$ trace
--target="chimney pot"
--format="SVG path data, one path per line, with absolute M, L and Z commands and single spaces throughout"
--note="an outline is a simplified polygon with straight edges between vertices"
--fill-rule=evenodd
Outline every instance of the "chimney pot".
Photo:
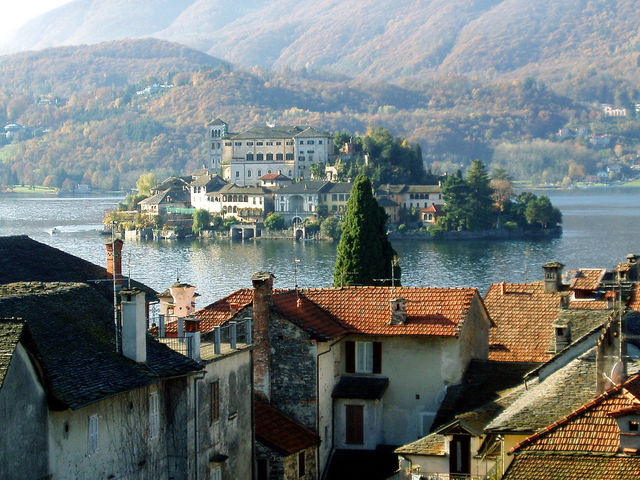
M 139 363 L 146 363 L 146 314 L 145 295 L 142 291 L 135 289 L 121 291 L 121 307 L 122 329 L 122 351 L 123 355 Z
M 392 325 L 405 324 L 407 320 L 407 305 L 408 301 L 403 298 L 399 298 L 390 300 L 390 324 Z
M 503 280 L 500 284 L 500 295 L 505 295 L 506 293 L 506 285 L 504 281 Z
M 251 279 L 254 290 L 253 295 L 253 338 L 256 349 L 254 352 L 254 380 L 255 390 L 270 399 L 271 388 L 270 387 L 270 347 L 269 324 L 269 311 L 272 301 L 273 281 L 276 277 L 270 272 L 261 271 L 254 274 Z

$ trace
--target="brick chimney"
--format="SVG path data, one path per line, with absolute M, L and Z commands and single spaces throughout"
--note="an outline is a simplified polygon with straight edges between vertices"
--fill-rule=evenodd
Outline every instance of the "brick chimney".
M 107 272 L 111 278 L 115 270 L 116 278 L 116 286 L 122 286 L 122 248 L 124 242 L 120 239 L 116 239 L 112 242 L 111 240 L 106 241 L 105 244 L 107 254 L 106 265 Z
M 392 325 L 405 324 L 407 319 L 407 305 L 408 301 L 403 298 L 398 298 L 390 300 L 390 324 Z
M 254 383 L 255 391 L 260 393 L 270 399 L 270 347 L 269 324 L 269 309 L 272 303 L 272 296 L 274 275 L 269 272 L 260 271 L 255 273 L 251 278 L 253 287 L 253 339 L 256 349 L 254 352 Z
M 548 293 L 556 293 L 562 290 L 562 270 L 564 265 L 556 261 L 545 263 L 542 267 L 544 271 L 544 291 Z
M 120 291 L 121 299 L 122 337 L 122 352 L 124 356 L 140 363 L 146 362 L 146 336 L 145 293 L 137 289 L 134 288 L 130 289 L 125 289 Z

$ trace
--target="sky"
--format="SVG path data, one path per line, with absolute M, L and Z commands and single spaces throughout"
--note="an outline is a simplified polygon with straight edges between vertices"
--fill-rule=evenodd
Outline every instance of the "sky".
M 2 2 L 2 6 L 0 16 L 0 41 L 5 40 L 10 32 L 20 27 L 30 19 L 57 7 L 70 2 L 72 0 L 7 0 Z

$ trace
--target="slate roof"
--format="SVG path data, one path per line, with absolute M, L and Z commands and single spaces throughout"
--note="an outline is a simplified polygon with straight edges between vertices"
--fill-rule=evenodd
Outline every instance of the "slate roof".
M 198 176 L 194 181 L 191 182 L 191 186 L 198 187 L 206 187 L 207 191 L 211 191 L 211 189 L 215 188 L 219 189 L 228 183 L 217 175 L 210 176 L 208 175 Z
M 304 128 L 297 126 L 276 126 L 272 127 L 264 125 L 266 126 L 255 126 L 250 128 L 243 132 L 231 136 L 230 138 L 234 140 L 238 140 L 271 139 L 289 139 L 302 132 Z
M 139 205 L 155 205 L 179 203 L 186 203 L 190 204 L 190 195 L 189 191 L 179 188 L 170 188 L 161 191 L 153 195 L 138 202 Z
M 212 121 L 207 124 L 208 126 L 217 125 L 227 125 L 226 122 L 225 122 L 219 118 L 216 118 L 216 119 Z
M 6 318 L 4 319 L 0 319 L 0 388 L 1 388 L 13 354 L 21 337 L 25 324 L 22 319 L 10 318 Z
M 262 399 L 255 397 L 254 405 L 255 411 L 255 432 L 256 440 L 266 446 L 275 450 L 284 455 L 290 455 L 310 447 L 320 445 L 320 438 L 313 432 L 295 421 L 277 409 L 269 405 Z
M 321 181 L 307 180 L 305 181 L 295 182 L 289 185 L 284 186 L 276 193 L 279 195 L 302 194 L 316 194 L 324 190 L 331 182 Z
M 582 405 L 567 415 L 532 435 L 510 450 L 514 452 L 525 448 L 530 451 L 583 451 L 609 453 L 616 453 L 619 448 L 619 429 L 615 420 L 611 414 L 625 408 L 638 406 L 640 402 L 640 375 L 635 375 L 622 384 L 617 385 L 589 402 Z
M 112 283 L 108 281 L 96 281 L 112 279 L 105 268 L 50 246 L 36 241 L 25 235 L 15 236 L 0 237 L 0 284 L 20 282 L 73 282 L 86 283 L 99 292 L 108 301 L 112 301 L 113 295 Z M 131 286 L 145 291 L 147 301 L 155 300 L 156 291 L 136 281 L 132 280 Z M 127 277 L 123 277 L 123 282 L 128 282 Z
M 398 207 L 399 205 L 394 201 L 388 197 L 384 196 L 384 197 L 377 198 L 378 204 L 384 208 L 385 207 Z
M 599 286 L 606 273 L 606 269 L 579 269 L 570 285 L 570 289 L 575 290 L 589 290 L 591 291 L 596 290 Z
M 330 194 L 337 193 L 350 193 L 352 189 L 353 184 L 346 182 L 338 182 L 336 183 L 330 183 L 323 189 L 323 193 L 332 193 Z
M 264 187 L 260 186 L 240 186 L 233 184 L 228 184 L 221 187 L 215 194 L 243 194 L 260 195 L 264 195 L 270 193 L 270 190 Z
M 0 312 L 22 318 L 26 321 L 28 334 L 24 344 L 38 364 L 43 377 L 42 381 L 51 407 L 55 409 L 77 409 L 112 396 L 140 388 L 173 377 L 186 375 L 203 368 L 192 360 L 175 352 L 147 335 L 147 363 L 139 364 L 115 352 L 113 314 L 113 306 L 89 286 L 82 284 L 32 282 L 0 285 Z
M 504 391 L 522 384 L 523 376 L 539 364 L 532 363 L 502 362 L 474 359 L 470 361 L 460 384 L 449 386 L 432 424 L 431 431 L 435 431 L 454 420 L 457 416 L 482 407 L 489 402 L 497 400 Z M 467 419 L 475 424 L 484 422 L 477 414 Z M 484 420 L 486 424 L 478 425 L 481 430 L 498 412 L 492 410 L 492 415 Z
M 527 388 L 519 387 L 519 391 L 506 408 L 494 419 L 488 424 L 486 430 L 489 432 L 534 433 L 566 415 L 595 397 L 596 393 L 596 361 L 595 346 L 593 348 L 550 375 L 542 381 L 535 380 L 527 382 Z M 630 362 L 628 368 L 630 373 L 638 372 L 638 362 Z
M 448 452 L 446 447 L 447 441 L 447 437 L 444 435 L 434 433 L 421 438 L 411 443 L 402 446 L 396 449 L 394 453 L 405 455 L 441 456 L 446 456 Z
M 295 135 L 295 137 L 310 138 L 315 138 L 313 137 L 322 138 L 331 136 L 328 133 L 324 132 L 318 130 L 313 127 L 307 127 L 301 132 Z
M 384 377 L 364 377 L 347 375 L 341 377 L 338 383 L 334 388 L 332 394 L 332 398 L 359 399 L 377 400 L 382 398 L 389 384 L 388 378 Z
M 526 439 L 510 451 L 517 455 L 506 473 L 504 479 L 540 479 L 544 478 L 597 480 L 606 479 L 625 479 L 640 478 L 640 456 L 631 456 L 618 453 L 620 446 L 620 431 L 612 414 L 625 408 L 636 407 L 640 404 L 640 376 L 635 376 L 620 385 L 616 386 L 589 402 L 584 404 L 569 414 Z M 553 472 L 552 478 L 548 475 Z

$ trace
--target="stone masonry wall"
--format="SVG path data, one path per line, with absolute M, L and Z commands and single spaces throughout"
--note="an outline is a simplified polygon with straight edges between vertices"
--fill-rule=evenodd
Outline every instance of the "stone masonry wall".
M 271 347 L 271 404 L 311 430 L 316 431 L 316 405 L 317 401 L 316 386 L 316 348 L 315 344 L 304 331 L 287 320 L 280 317 L 272 310 L 269 328 Z

